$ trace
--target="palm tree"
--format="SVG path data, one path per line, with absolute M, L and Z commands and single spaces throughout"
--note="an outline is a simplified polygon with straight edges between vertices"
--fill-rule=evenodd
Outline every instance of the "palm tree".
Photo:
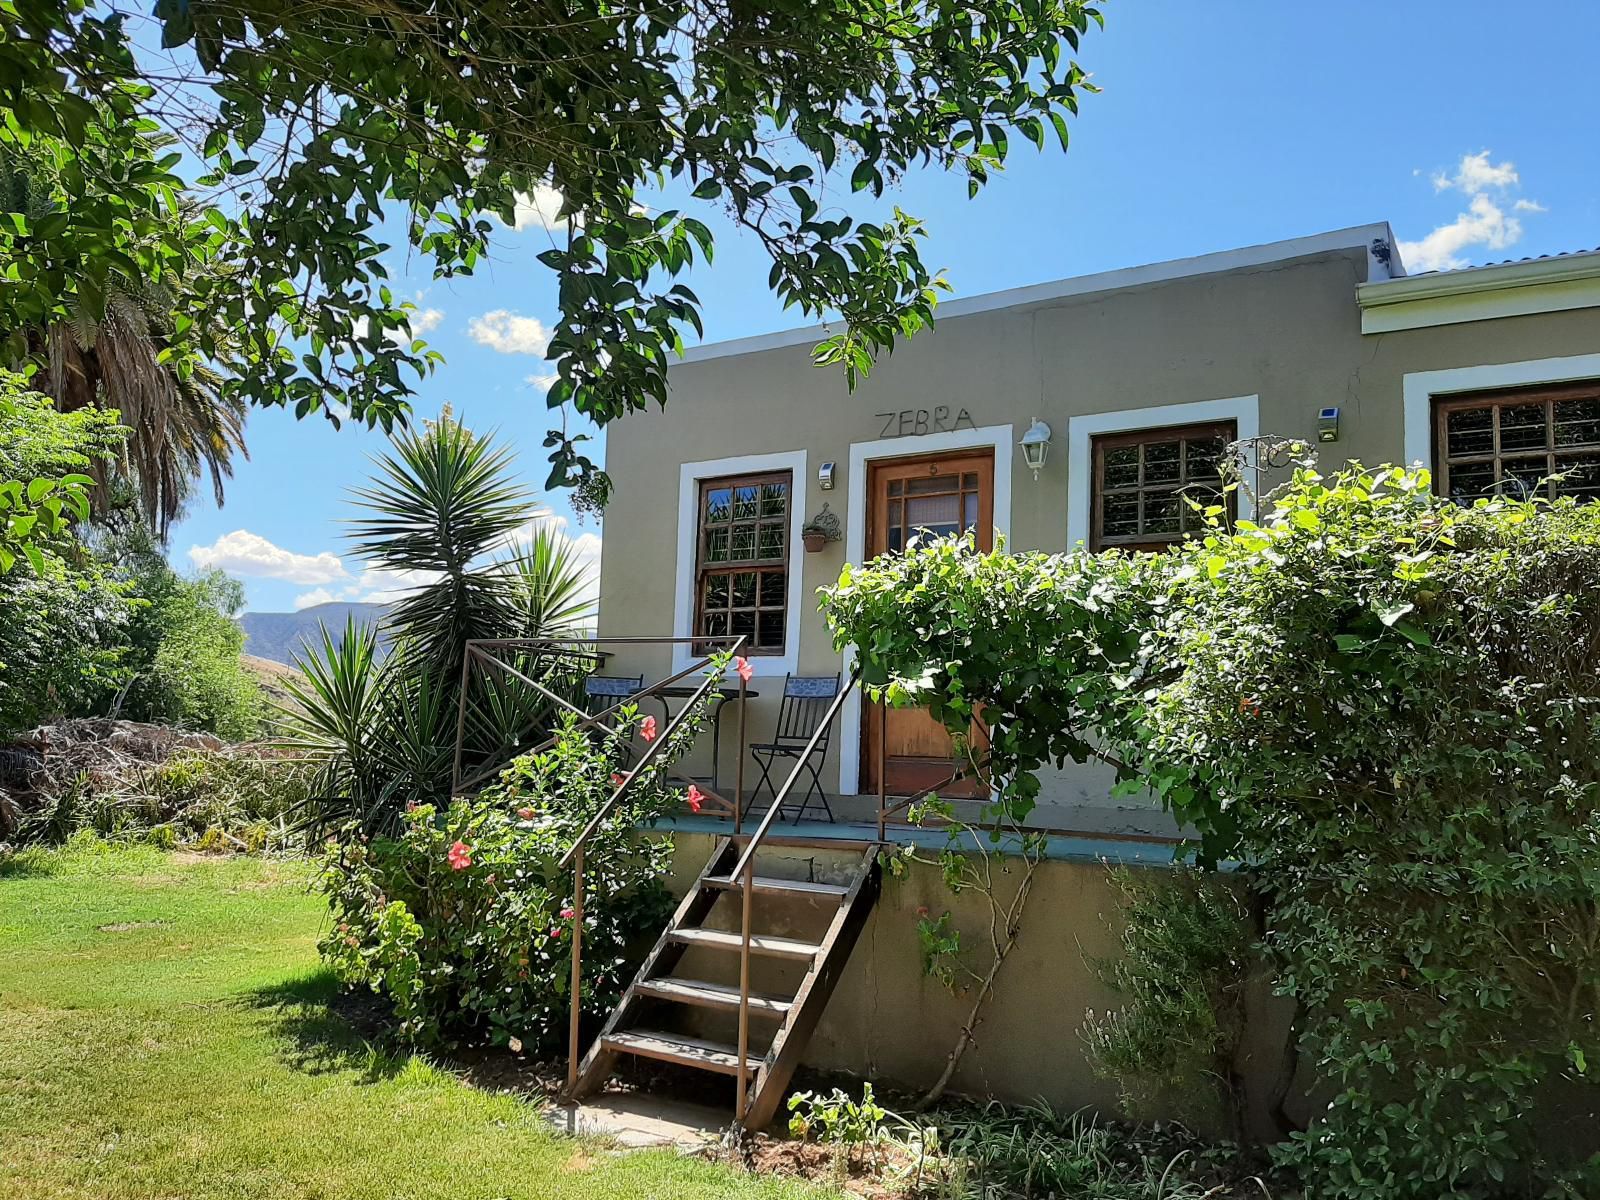
M 176 337 L 177 311 L 185 302 L 173 283 L 114 273 L 106 281 L 103 310 L 92 310 L 74 294 L 70 311 L 59 320 L 21 331 L 28 356 L 42 367 L 36 384 L 65 413 L 92 406 L 117 410 L 130 433 L 118 462 L 98 472 L 102 503 L 109 474 L 123 476 L 137 488 L 144 520 L 162 541 L 206 475 L 217 505 L 224 502 L 224 480 L 231 477 L 234 454 L 247 457 L 244 436 L 247 403 L 224 392 L 224 377 L 214 365 L 198 364 L 182 372 L 160 358 Z M 56 178 L 62 166 L 41 142 L 30 148 L 0 147 L 0 206 L 36 223 L 57 210 Z M 200 219 L 192 208 L 181 207 L 170 219 L 186 223 Z M 171 140 L 150 139 L 152 158 L 166 151 Z

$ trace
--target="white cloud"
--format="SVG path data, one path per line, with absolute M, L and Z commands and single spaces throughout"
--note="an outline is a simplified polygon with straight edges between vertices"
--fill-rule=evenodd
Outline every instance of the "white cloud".
M 1471 196 L 1490 190 L 1506 189 L 1521 182 L 1513 163 L 1508 161 L 1497 164 L 1490 164 L 1488 149 L 1475 154 L 1463 155 L 1453 176 L 1439 170 L 1431 178 L 1437 191 L 1454 189 Z
M 532 387 L 541 392 L 547 392 L 559 378 L 559 374 L 553 373 L 543 374 L 537 373 L 526 377 L 525 382 Z
M 410 315 L 408 325 L 412 338 L 419 337 L 436 328 L 442 323 L 444 316 L 443 311 L 437 308 L 425 307 L 414 310 Z
M 468 329 L 469 336 L 476 342 L 506 354 L 520 353 L 543 356 L 550 341 L 550 332 L 537 318 L 521 316 L 504 308 L 488 312 L 471 320 Z
M 511 228 L 519 232 L 535 226 L 551 231 L 565 230 L 567 218 L 560 216 L 563 199 L 560 190 L 545 184 L 538 184 L 531 194 L 518 193 Z M 571 219 L 578 228 L 583 224 L 582 214 L 572 214 Z
M 312 606 L 329 603 L 336 601 L 339 597 L 325 588 L 319 588 L 301 594 L 294 597 L 293 606 L 296 612 Z
M 403 598 L 415 590 L 437 581 L 438 573 L 419 570 L 394 570 L 368 567 L 356 582 L 345 590 L 343 598 L 365 603 L 389 603 Z
M 1541 213 L 1547 209 L 1533 200 L 1507 197 L 1506 192 L 1521 185 L 1520 177 L 1512 161 L 1491 162 L 1488 149 L 1461 157 L 1453 173 L 1438 171 L 1431 177 L 1436 191 L 1458 191 L 1469 197 L 1467 209 L 1416 241 L 1399 240 L 1400 257 L 1407 268 L 1414 271 L 1454 270 L 1470 265 L 1472 259 L 1467 252 L 1475 247 L 1501 252 L 1521 240 L 1524 225 L 1513 213 Z
M 202 569 L 219 568 L 232 574 L 253 577 L 278 579 L 297 584 L 314 585 L 341 582 L 349 577 L 339 556 L 326 551 L 313 555 L 299 554 L 282 548 L 257 534 L 241 529 L 222 535 L 210 546 L 191 545 L 187 553 L 194 565 Z

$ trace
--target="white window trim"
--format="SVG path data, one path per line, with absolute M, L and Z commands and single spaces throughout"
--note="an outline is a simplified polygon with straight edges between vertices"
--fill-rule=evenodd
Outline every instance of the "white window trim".
M 797 451 L 740 456 L 686 463 L 680 465 L 674 617 L 674 637 L 690 637 L 694 632 L 698 518 L 700 482 L 726 476 L 791 471 L 788 582 L 784 655 L 751 655 L 748 659 L 757 677 L 783 676 L 797 670 L 801 624 L 802 562 L 798 555 L 804 518 L 803 498 L 806 490 L 807 452 Z M 673 646 L 673 671 L 683 671 L 704 654 L 704 649 L 680 643 Z
M 1433 451 L 1433 399 L 1451 394 L 1498 388 L 1560 383 L 1579 379 L 1600 378 L 1600 353 L 1574 356 L 1517 361 L 1405 374 L 1402 380 L 1404 432 L 1403 442 L 1405 463 L 1420 464 L 1432 471 L 1436 469 Z
M 1235 422 L 1239 441 L 1259 437 L 1259 395 L 1253 395 L 1090 414 L 1068 419 L 1068 495 L 1067 544 L 1070 549 L 1089 543 L 1093 505 L 1093 475 L 1092 442 L 1096 436 L 1136 432 L 1143 430 L 1230 420 Z M 1252 500 L 1241 488 L 1238 494 L 1238 515 L 1247 518 L 1254 516 Z
M 865 559 L 865 530 L 868 504 L 867 477 L 870 462 L 920 456 L 960 450 L 992 448 L 994 452 L 993 519 L 996 535 L 1008 536 L 1012 509 L 1012 464 L 1015 427 L 1006 424 L 852 443 L 849 447 L 846 504 L 845 562 L 860 563 Z M 859 793 L 860 775 L 862 696 L 858 688 L 846 696 L 839 720 L 839 795 L 854 795 Z M 854 646 L 846 646 L 843 653 L 843 678 L 848 680 L 856 659 Z

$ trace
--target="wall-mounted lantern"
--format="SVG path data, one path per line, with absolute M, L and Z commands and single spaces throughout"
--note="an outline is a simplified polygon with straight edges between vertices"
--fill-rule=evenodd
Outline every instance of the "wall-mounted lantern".
M 1037 418 L 1032 418 L 1030 426 L 1021 438 L 1020 443 L 1026 465 L 1031 469 L 1036 480 L 1045 463 L 1052 432 L 1048 424 Z

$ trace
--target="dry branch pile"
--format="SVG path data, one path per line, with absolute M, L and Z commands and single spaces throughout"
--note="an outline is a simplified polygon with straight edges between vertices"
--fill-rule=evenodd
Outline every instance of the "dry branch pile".
M 266 745 L 231 745 L 211 734 L 103 717 L 62 721 L 38 727 L 0 749 L 0 839 L 56 841 L 83 827 L 105 834 L 143 833 L 168 828 L 174 843 L 207 836 L 246 845 L 236 833 L 269 821 L 281 825 L 287 810 L 305 795 L 306 766 Z

